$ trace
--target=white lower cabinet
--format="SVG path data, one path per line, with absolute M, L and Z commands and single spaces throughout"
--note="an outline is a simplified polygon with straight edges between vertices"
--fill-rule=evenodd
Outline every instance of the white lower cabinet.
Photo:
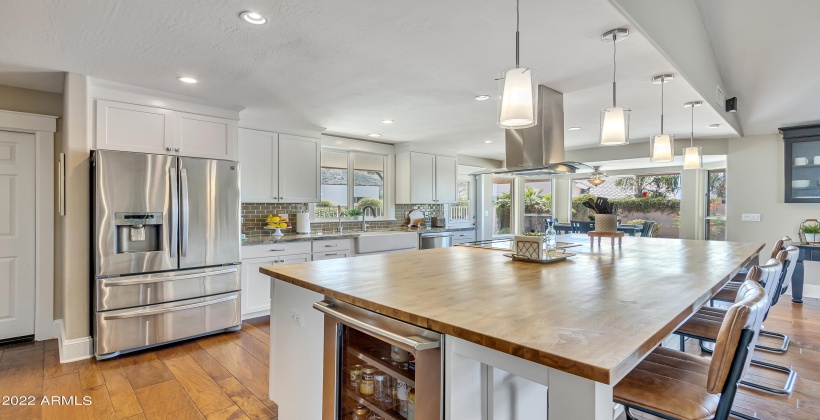
M 272 257 L 245 259 L 242 262 L 242 290 L 241 303 L 242 319 L 246 319 L 261 316 L 269 315 L 271 307 L 270 295 L 271 279 L 270 277 L 259 272 L 259 269 L 264 266 L 303 262 L 311 261 L 311 254 L 297 254 L 295 255 L 271 256 Z

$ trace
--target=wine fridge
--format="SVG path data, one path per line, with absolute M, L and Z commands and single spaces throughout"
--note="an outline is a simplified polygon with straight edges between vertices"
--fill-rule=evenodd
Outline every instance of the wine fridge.
M 322 302 L 313 303 L 314 308 L 324 313 L 324 341 L 323 420 L 438 420 L 443 418 L 442 391 L 443 378 L 442 335 L 432 331 L 352 305 L 326 297 Z

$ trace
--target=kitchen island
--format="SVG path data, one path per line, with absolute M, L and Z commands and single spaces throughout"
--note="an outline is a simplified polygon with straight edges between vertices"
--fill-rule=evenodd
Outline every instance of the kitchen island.
M 739 269 L 755 259 L 763 244 L 645 238 L 626 238 L 621 248 L 589 246 L 587 235 L 561 235 L 559 241 L 584 244 L 570 250 L 578 254 L 564 262 L 546 265 L 512 261 L 496 250 L 460 247 L 266 267 L 259 271 L 276 279 L 271 299 L 285 306 L 317 300 L 325 296 L 445 334 L 445 359 L 444 414 L 447 419 L 478 419 L 489 410 L 496 413 L 495 418 L 514 418 L 526 412 L 528 418 L 545 418 L 535 413 L 542 411 L 552 419 L 613 419 L 612 387 L 657 345 L 716 293 Z M 271 396 L 280 406 L 280 415 L 288 410 L 287 393 L 277 384 L 297 383 L 282 366 L 282 340 L 293 341 L 295 336 L 305 354 L 322 348 L 321 314 L 304 308 L 301 328 L 286 325 L 282 318 L 294 313 L 294 309 L 276 308 L 272 316 Z M 321 386 L 303 390 L 300 394 L 321 392 Z M 299 289 L 310 294 L 299 297 L 292 294 Z

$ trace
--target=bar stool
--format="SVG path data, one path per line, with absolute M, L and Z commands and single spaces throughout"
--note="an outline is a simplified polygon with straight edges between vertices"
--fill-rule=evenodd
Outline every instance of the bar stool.
M 788 246 L 778 254 L 777 259 L 783 263 L 784 268 L 773 291 L 772 300 L 770 306 L 777 304 L 785 286 L 790 283 L 796 266 L 799 255 L 799 248 L 792 246 Z M 790 338 L 783 334 L 769 331 L 762 329 L 760 334 L 765 336 L 777 338 L 782 340 L 780 347 L 770 347 L 757 344 L 756 349 L 777 353 L 784 353 L 788 350 Z M 734 283 L 729 283 L 715 295 L 714 300 L 725 301 L 734 301 L 734 297 L 729 299 L 730 294 L 736 294 L 737 287 L 731 287 Z
M 776 258 L 776 255 L 782 250 L 791 245 L 792 239 L 788 236 L 786 236 L 775 242 L 771 253 L 770 258 Z M 743 267 L 730 281 L 737 282 L 743 282 L 748 274 L 749 269 Z
M 627 419 L 635 420 L 629 409 L 634 409 L 667 419 L 678 419 L 693 420 L 712 419 L 723 420 L 728 419 L 730 414 L 737 415 L 731 411 L 739 382 L 750 361 L 751 351 L 768 304 L 766 292 L 760 284 L 750 280 L 741 289 L 743 298 L 729 308 L 719 330 L 715 351 L 711 361 L 697 356 L 661 347 L 655 349 L 613 388 L 614 401 L 625 406 Z
M 716 342 L 722 324 L 728 311 L 722 308 L 704 307 L 699 310 L 689 319 L 681 325 L 675 333 L 681 336 L 681 351 L 683 351 L 684 338 L 689 337 L 699 340 L 703 351 L 709 353 L 714 352 L 704 346 L 702 342 Z M 739 290 L 737 300 L 743 299 L 743 293 L 745 286 L 748 282 L 757 282 L 761 285 L 766 284 L 765 289 L 768 301 L 772 303 L 782 269 L 782 265 L 778 259 L 771 259 L 764 266 L 752 267 L 746 280 Z M 796 372 L 788 367 L 752 359 L 751 364 L 760 367 L 785 373 L 787 377 L 783 388 L 773 388 L 748 381 L 741 381 L 740 384 L 776 394 L 788 395 L 792 393 L 797 376 Z M 768 313 L 768 306 L 761 318 L 761 327 L 757 332 L 762 335 L 762 323 Z M 781 251 L 781 255 L 787 253 L 787 251 Z

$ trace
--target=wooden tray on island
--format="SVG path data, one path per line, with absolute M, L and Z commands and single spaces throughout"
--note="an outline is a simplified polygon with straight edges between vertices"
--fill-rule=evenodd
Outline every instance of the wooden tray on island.
M 527 257 L 512 253 L 506 253 L 502 255 L 506 257 L 510 258 L 515 261 L 519 261 L 532 262 L 546 264 L 554 263 L 567 260 L 567 258 L 577 255 L 569 252 L 558 252 L 553 256 L 549 256 L 542 252 L 542 259 L 532 259 Z

